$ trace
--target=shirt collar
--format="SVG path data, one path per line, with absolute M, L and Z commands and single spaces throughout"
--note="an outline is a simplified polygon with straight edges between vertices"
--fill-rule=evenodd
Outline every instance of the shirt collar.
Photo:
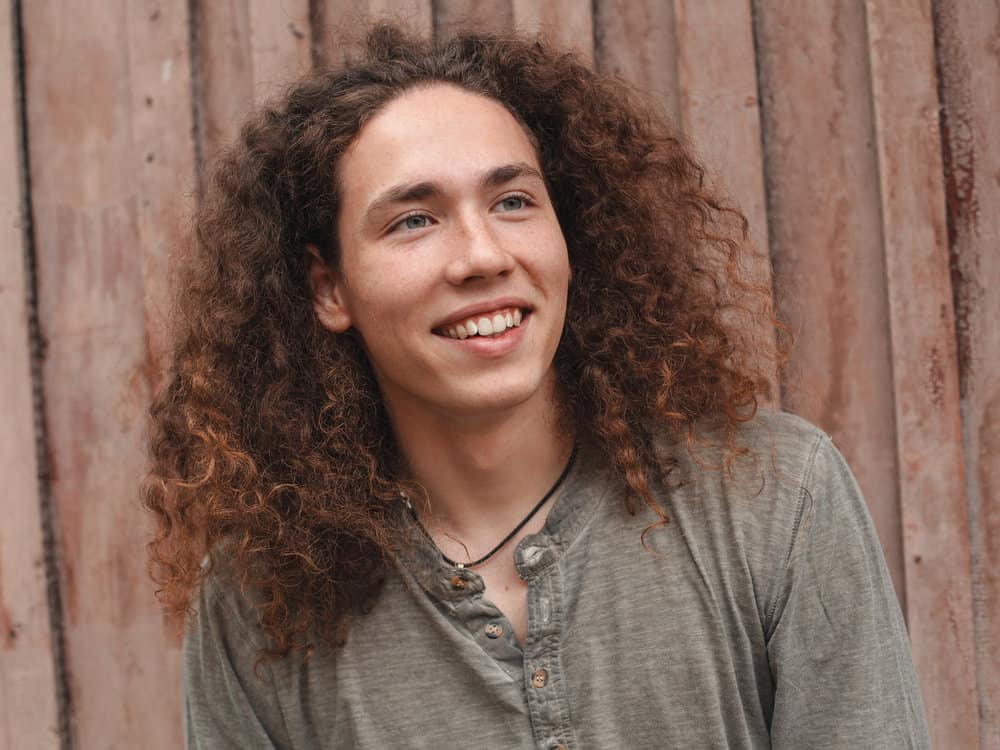
M 613 483 L 613 474 L 604 457 L 594 445 L 580 445 L 574 462 L 540 532 L 523 537 L 514 550 L 514 562 L 520 576 L 527 581 L 557 562 L 576 539 L 608 493 Z M 414 577 L 423 589 L 445 602 L 455 601 L 471 594 L 481 594 L 484 587 L 481 577 L 473 570 L 456 568 L 444 562 L 439 551 L 411 516 L 405 505 L 401 501 L 398 511 L 404 515 L 404 544 L 396 555 L 397 563 Z

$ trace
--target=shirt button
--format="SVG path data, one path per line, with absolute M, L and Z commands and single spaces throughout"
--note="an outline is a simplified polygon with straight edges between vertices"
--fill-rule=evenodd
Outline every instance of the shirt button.
M 484 631 L 487 637 L 491 639 L 499 638 L 503 633 L 503 626 L 495 623 L 490 623 L 485 626 Z
M 532 676 L 532 685 L 536 688 L 543 688 L 546 684 L 548 675 L 545 669 L 540 668 L 535 671 Z

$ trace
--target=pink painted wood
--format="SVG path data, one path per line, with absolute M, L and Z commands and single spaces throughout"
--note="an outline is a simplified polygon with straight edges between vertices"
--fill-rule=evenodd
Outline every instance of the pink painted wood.
M 68 15 L 64 3 L 33 2 L 24 6 L 30 151 L 39 281 L 39 316 L 49 344 L 44 369 L 53 471 L 52 492 L 58 519 L 67 657 L 71 677 L 74 741 L 76 747 L 181 747 L 179 645 L 175 633 L 166 627 L 146 572 L 145 547 L 152 525 L 137 501 L 137 485 L 145 467 L 145 416 L 163 344 L 155 319 L 162 313 L 167 248 L 172 245 L 192 184 L 193 158 L 187 5 L 138 2 L 125 6 L 98 4 Z
M 0 526 L 0 748 L 59 748 L 57 695 L 46 589 L 46 576 L 39 502 L 32 387 L 24 255 L 18 149 L 18 124 L 13 105 L 0 113 L 0 242 L 5 250 L 0 255 L 0 347 L 4 363 L 0 376 L 0 474 L 4 479 L 4 518 Z M 11 4 L 0 9 L 0 99 L 13 104 L 15 79 Z
M 433 19 L 431 0 L 318 0 L 316 18 L 317 28 L 315 33 L 318 58 L 326 64 L 338 65 L 346 59 L 358 57 L 362 51 L 364 35 L 370 23 L 384 20 L 398 23 L 406 30 L 428 39 L 432 35 Z
M 778 314 L 796 336 L 783 389 L 784 407 L 805 417 L 830 432 L 853 468 L 871 511 L 901 605 L 905 606 L 892 372 L 877 167 L 872 140 L 873 126 L 864 9 L 861 3 L 791 3 L 763 0 L 755 5 L 769 206 L 770 239 Z
M 932 24 L 929 2 L 886 3 L 866 0 L 869 42 L 891 333 L 909 631 L 935 747 L 977 747 L 978 725 L 967 511 L 954 321 L 948 258 Z
M 312 41 L 309 0 L 248 0 L 249 42 L 253 82 L 253 103 L 264 102 L 281 93 L 289 81 L 308 71 L 312 65 Z
M 203 2 L 196 5 L 198 78 L 200 94 L 197 104 L 201 156 L 208 162 L 223 146 L 236 138 L 239 127 L 253 107 L 277 94 L 286 83 L 311 67 L 313 34 L 310 25 L 308 0 L 285 0 L 275 3 L 264 0 L 224 0 L 224 2 Z
M 514 24 L 514 12 L 512 0 L 498 0 L 494 2 L 470 2 L 466 0 L 434 0 L 434 30 L 435 36 L 446 35 L 457 30 L 467 30 L 502 32 L 510 30 Z
M 952 279 L 955 295 L 968 501 L 970 514 L 980 731 L 980 746 L 992 750 L 1000 749 L 1000 672 L 995 668 L 1000 642 L 1000 423 L 1000 336 L 996 336 L 1000 310 L 1000 141 L 997 137 L 997 115 L 1000 111 L 1000 48 L 997 31 L 1000 27 L 1000 7 L 995 3 L 966 3 L 953 0 L 939 0 L 934 5 L 943 111 L 945 168 Z
M 529 32 L 539 32 L 555 44 L 576 51 L 586 63 L 592 65 L 594 58 L 594 24 L 592 11 L 590 5 L 576 0 L 555 0 L 551 2 L 540 3 L 535 0 L 513 0 L 513 24 L 516 29 Z
M 649 0 L 603 0 L 595 6 L 595 67 L 602 72 L 617 73 L 633 84 L 655 96 L 663 112 L 677 125 L 680 121 L 678 94 L 679 90 L 673 8 L 672 3 Z
M 754 42 L 749 2 L 737 3 L 719 0 L 674 0 L 674 20 L 677 56 L 678 109 L 682 131 L 694 145 L 706 164 L 710 180 L 748 219 L 752 245 L 759 251 L 746 259 L 747 278 L 755 284 L 770 289 L 771 281 L 766 212 Z M 754 334 L 766 350 L 775 346 L 774 328 L 770 319 L 749 322 L 757 329 Z M 771 394 L 764 404 L 774 407 L 780 402 L 778 373 L 763 362 L 768 377 Z
M 198 144 L 202 158 L 207 164 L 217 155 L 222 146 L 235 138 L 239 126 L 251 108 L 253 100 L 253 67 L 250 37 L 250 15 L 246 0 L 220 0 L 216 2 L 200 2 L 195 4 L 196 51 L 196 67 L 195 74 L 198 84 L 198 96 L 194 103 L 199 134 Z

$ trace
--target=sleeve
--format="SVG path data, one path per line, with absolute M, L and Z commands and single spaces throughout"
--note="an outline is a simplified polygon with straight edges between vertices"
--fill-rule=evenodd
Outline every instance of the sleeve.
M 930 748 L 930 743 L 904 622 L 871 518 L 852 474 L 827 435 L 817 436 L 799 491 L 799 517 L 767 626 L 768 656 L 775 687 L 771 732 L 772 746 L 777 750 L 812 748 L 862 748 L 872 749 Z
M 189 618 L 184 638 L 183 669 L 184 724 L 187 748 L 200 750 L 235 749 L 271 749 L 291 747 L 286 734 L 271 670 L 266 661 L 258 660 L 259 644 L 250 635 L 248 626 L 234 613 L 240 609 L 230 605 L 216 581 L 208 577 L 202 584 L 196 613 Z

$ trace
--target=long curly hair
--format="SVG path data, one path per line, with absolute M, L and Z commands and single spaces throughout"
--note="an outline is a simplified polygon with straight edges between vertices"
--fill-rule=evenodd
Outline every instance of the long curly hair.
M 500 101 L 531 132 L 568 249 L 572 271 L 566 322 L 555 360 L 565 419 L 604 453 L 624 484 L 629 513 L 643 503 L 668 522 L 653 488 L 668 476 L 672 465 L 655 450 L 663 434 L 691 442 L 696 424 L 712 421 L 728 456 L 739 455 L 738 425 L 753 416 L 772 361 L 768 340 L 753 333 L 773 324 L 768 288 L 748 281 L 746 221 L 707 187 L 703 169 L 663 118 L 619 78 L 595 74 L 571 54 L 559 52 L 535 37 L 462 34 L 437 44 L 413 38 L 387 24 L 369 31 L 364 58 L 336 70 L 317 70 L 293 84 L 282 98 L 257 112 L 215 164 L 179 264 L 170 375 L 151 409 L 151 468 L 143 487 L 143 500 L 158 522 L 149 555 L 161 602 L 173 614 L 188 612 L 212 551 L 222 549 L 236 582 L 253 591 L 271 655 L 310 648 L 316 635 L 332 644 L 343 643 L 351 617 L 373 607 L 393 551 L 405 541 L 396 506 L 400 491 L 417 492 L 400 470 L 397 449 L 373 373 L 356 338 L 323 329 L 313 311 L 306 244 L 318 246 L 324 262 L 337 268 L 337 164 L 366 122 L 403 91 L 433 82 L 449 83 Z

